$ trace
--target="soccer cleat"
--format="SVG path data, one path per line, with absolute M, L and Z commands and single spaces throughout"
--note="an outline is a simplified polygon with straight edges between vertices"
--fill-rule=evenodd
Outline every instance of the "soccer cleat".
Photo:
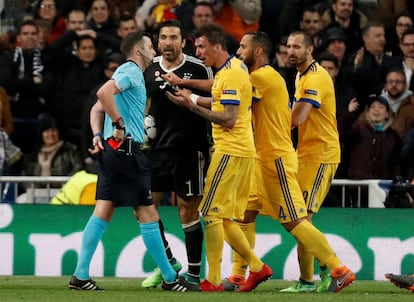
M 91 279 L 86 280 L 82 280 L 78 279 L 75 275 L 73 275 L 69 283 L 69 289 L 74 290 L 80 290 L 99 291 L 103 291 L 104 289 L 96 285 L 96 282 Z
M 273 273 L 272 269 L 267 265 L 265 263 L 262 268 L 259 272 L 250 272 L 245 284 L 241 285 L 237 291 L 240 292 L 247 292 L 251 291 L 256 288 L 259 284 L 271 278 Z
M 160 284 L 162 283 L 163 279 L 161 271 L 158 266 L 156 269 L 155 267 L 153 274 L 148 277 L 142 281 L 141 286 L 145 288 L 149 288 L 153 287 L 155 288 Z M 182 267 L 181 263 L 176 260 L 176 262 L 172 265 L 174 270 L 177 272 L 179 272 L 182 268 Z
M 355 276 L 353 272 L 348 268 L 345 266 L 340 266 L 342 267 L 338 267 L 332 271 L 331 276 L 332 279 L 328 288 L 329 293 L 330 292 L 338 292 L 350 284 L 355 280 Z
M 224 290 L 227 291 L 236 291 L 241 285 L 245 284 L 246 281 L 244 276 L 233 275 L 226 278 L 225 278 L 223 282 Z
M 414 293 L 414 275 L 399 275 L 389 274 L 385 274 L 385 278 L 387 279 L 395 285 L 400 288 L 403 288 L 408 290 Z
M 176 280 L 170 283 L 166 282 L 167 281 L 162 281 L 162 287 L 164 290 L 173 291 L 183 292 L 192 291 L 199 291 L 201 290 L 199 286 L 195 284 L 193 284 L 187 281 L 182 277 L 181 276 L 177 276 Z
M 187 272 L 181 275 L 186 281 L 187 281 L 193 284 L 199 284 L 200 282 L 200 278 L 193 275 L 191 275 Z
M 331 277 L 331 273 L 329 269 L 325 269 L 320 272 L 321 283 L 320 284 L 316 289 L 316 292 L 320 293 L 321 292 L 327 292 L 332 279 Z
M 280 290 L 280 292 L 291 293 L 311 292 L 315 291 L 316 288 L 314 284 L 307 284 L 299 281 L 287 288 Z
M 206 292 L 220 292 L 224 291 L 224 287 L 223 284 L 215 285 L 211 283 L 206 279 L 204 281 L 199 284 L 201 291 Z

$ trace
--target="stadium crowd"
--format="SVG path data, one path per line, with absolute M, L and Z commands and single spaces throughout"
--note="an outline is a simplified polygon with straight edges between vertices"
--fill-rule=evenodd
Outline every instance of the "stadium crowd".
M 159 267 L 142 283 L 142 287 L 155 287 L 162 282 L 163 289 L 175 291 L 251 291 L 260 283 L 272 277 L 273 272 L 254 252 L 246 234 L 250 234 L 254 241 L 254 221 L 241 221 L 252 193 L 253 171 L 258 174 L 255 185 L 264 186 L 256 192 L 261 198 L 267 181 L 260 175 L 277 164 L 275 179 L 281 179 L 280 197 L 273 200 L 275 209 L 281 209 L 278 219 L 298 242 L 298 255 L 301 273 L 298 282 L 280 292 L 340 291 L 355 280 L 355 274 L 341 262 L 324 237 L 312 224 L 312 215 L 318 211 L 334 177 L 349 179 L 414 179 L 414 1 L 325 0 L 203 0 L 0 0 L 0 169 L 3 175 L 52 176 L 72 176 L 94 164 L 93 156 L 105 149 L 112 151 L 101 155 L 95 210 L 84 230 L 81 254 L 68 288 L 79 290 L 103 290 L 89 277 L 89 265 L 97 245 L 111 219 L 116 206 L 132 206 L 146 244 Z M 186 277 L 178 276 L 182 265 L 174 258 L 159 217 L 150 192 L 163 194 L 165 189 L 176 194 L 186 243 L 189 268 Z M 269 116 L 272 110 L 279 119 L 272 130 L 283 124 L 289 156 L 281 157 L 260 168 L 254 166 L 269 155 L 262 151 L 271 144 L 251 127 L 251 106 L 256 116 L 253 125 L 265 127 L 261 115 Z M 278 96 L 260 94 L 266 74 L 286 83 L 285 100 L 292 109 L 292 116 L 274 108 L 265 110 L 250 102 Z M 242 269 L 239 284 L 229 277 L 230 289 L 226 289 L 221 277 L 221 256 L 224 240 L 246 261 L 250 271 L 246 280 Z M 149 166 L 142 151 L 145 109 L 167 124 L 149 148 Z M 205 280 L 200 283 L 200 272 L 203 235 L 200 212 L 205 222 L 204 233 L 209 271 Z M 398 286 L 412 290 L 412 277 L 387 274 L 387 278 Z M 317 289 L 313 280 L 314 259 L 320 262 L 321 284 Z M 249 78 L 246 65 L 251 73 L 265 65 L 266 72 L 253 77 Z M 62 198 L 62 190 L 54 200 L 60 204 L 72 203 Z M 334 191 L 324 205 L 336 205 Z M 353 205 L 354 192 L 351 187 L 349 207 Z M 129 109 L 138 104 L 139 113 Z M 159 56 L 154 58 L 153 42 Z M 182 142 L 183 131 L 190 135 Z M 335 93 L 336 107 L 330 102 Z M 297 147 L 298 157 L 290 143 Z M 119 165 L 121 154 L 125 165 Z M 250 209 L 260 214 L 261 208 Z M 292 171 L 287 180 L 285 171 Z M 254 56 L 248 57 L 252 47 Z
M 191 0 L 0 0 L 0 80 L 1 96 L 0 108 L 2 133 L 24 154 L 19 160 L 3 161 L 3 175 L 33 175 L 50 176 L 71 175 L 83 169 L 91 160 L 87 151 L 93 136 L 89 124 L 89 110 L 96 100 L 96 91 L 123 61 L 119 49 L 122 41 L 131 31 L 148 31 L 156 41 L 158 23 L 170 19 L 179 19 L 182 23 L 186 39 L 185 53 L 195 55 L 193 31 L 199 26 L 213 22 L 222 26 L 227 34 L 226 40 L 230 54 L 236 54 L 240 40 L 245 32 L 264 31 L 271 37 L 274 47 L 271 58 L 272 65 L 285 79 L 292 102 L 297 69 L 290 65 L 286 47 L 287 36 L 297 29 L 310 34 L 314 40 L 314 58 L 330 73 L 335 85 L 337 119 L 342 155 L 336 178 L 355 179 L 392 179 L 399 176 L 410 180 L 414 178 L 413 136 L 414 132 L 414 1 L 380 0 L 375 1 L 331 0 L 322 1 L 302 0 L 263 0 L 259 1 Z M 69 167 L 67 162 L 64 158 L 71 158 Z M 0 147 L 4 155 L 5 144 Z M 333 197 L 331 205 L 336 205 Z

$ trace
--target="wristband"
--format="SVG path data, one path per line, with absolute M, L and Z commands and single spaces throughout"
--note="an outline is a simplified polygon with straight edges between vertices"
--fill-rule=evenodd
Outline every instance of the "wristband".
M 199 95 L 195 94 L 191 94 L 190 97 L 191 102 L 195 105 L 197 105 L 197 101 L 199 97 Z
M 98 137 L 102 138 L 103 137 L 103 133 L 102 132 L 98 132 L 94 134 L 94 137 L 98 136 Z

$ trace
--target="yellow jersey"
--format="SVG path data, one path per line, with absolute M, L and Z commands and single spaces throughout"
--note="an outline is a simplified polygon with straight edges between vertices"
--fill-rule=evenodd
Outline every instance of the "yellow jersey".
M 290 107 L 289 96 L 285 81 L 281 75 L 273 68 L 269 65 L 266 65 L 250 73 L 253 90 L 253 98 L 252 107 L 253 119 L 254 139 L 256 148 L 257 158 L 262 161 L 274 160 L 294 152 L 291 136 L 291 129 L 292 115 Z
M 308 102 L 313 106 L 305 122 L 298 126 L 298 143 L 297 150 L 299 162 L 330 163 L 340 163 L 340 149 L 339 138 L 336 119 L 336 104 L 334 87 L 332 79 L 326 70 L 315 61 L 302 73 L 297 73 L 295 84 L 296 89 L 295 94 L 295 102 Z
M 224 112 L 224 106 L 228 104 L 238 106 L 238 113 L 236 122 L 233 128 L 229 129 L 218 124 L 212 122 L 212 133 L 214 141 L 215 152 L 225 154 L 241 157 L 255 157 L 255 151 L 251 121 L 252 88 L 247 66 L 240 60 L 232 56 L 217 70 L 214 80 L 212 91 L 213 101 L 210 109 L 215 112 Z

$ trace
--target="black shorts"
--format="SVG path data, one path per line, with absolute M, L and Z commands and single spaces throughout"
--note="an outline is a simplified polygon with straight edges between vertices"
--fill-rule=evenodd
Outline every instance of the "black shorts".
M 128 151 L 128 146 L 121 146 L 117 151 L 113 150 L 105 140 L 103 143 L 105 149 L 100 152 L 99 157 L 100 168 L 98 174 L 96 199 L 109 200 L 113 202 L 116 207 L 124 207 L 128 206 L 135 207 L 139 205 L 144 206 L 153 204 L 151 193 L 151 180 L 148 160 L 141 151 L 138 143 L 131 142 L 130 154 Z
M 185 200 L 193 197 L 202 196 L 204 188 L 205 177 L 208 163 L 208 151 L 184 150 L 179 151 L 173 150 L 151 150 L 148 156 L 150 160 L 151 170 L 151 188 L 153 192 L 165 192 L 174 191 L 181 198 Z

